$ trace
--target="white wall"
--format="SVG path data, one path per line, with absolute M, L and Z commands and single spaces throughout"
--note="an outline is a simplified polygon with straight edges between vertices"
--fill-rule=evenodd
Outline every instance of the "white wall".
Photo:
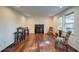
M 74 31 L 74 32 L 71 36 L 69 40 L 69 45 L 70 45 L 79 51 L 79 7 L 73 7 L 69 9 L 64 11 L 61 13 L 57 15 L 57 17 L 61 16 L 65 17 L 63 16 L 69 13 L 74 12 L 75 16 Z M 63 20 L 64 20 L 64 19 L 63 18 Z
M 0 51 L 7 47 L 9 45 L 14 42 L 14 38 L 13 34 L 16 30 L 16 29 L 19 25 L 20 21 L 18 20 L 22 20 L 24 18 L 23 15 L 22 15 L 19 13 L 7 7 L 0 7 Z M 23 24 L 22 26 L 24 26 Z

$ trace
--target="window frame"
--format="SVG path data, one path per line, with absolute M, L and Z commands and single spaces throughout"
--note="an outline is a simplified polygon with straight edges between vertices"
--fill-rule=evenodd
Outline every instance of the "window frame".
M 64 30 L 63 29 L 63 16 L 59 16 L 61 17 L 58 17 L 57 22 L 57 30 Z M 62 18 L 60 22 L 59 23 L 60 18 Z M 59 27 L 60 27 L 62 28 L 60 29 Z M 62 25 L 60 25 L 60 24 L 61 24 Z
M 64 29 L 65 32 L 67 32 L 66 28 L 66 24 L 67 24 L 73 24 L 73 27 L 70 29 L 72 29 L 72 33 L 74 33 L 74 26 L 75 16 L 74 17 L 73 22 L 69 22 L 67 23 L 66 20 L 67 20 L 66 17 L 72 15 L 72 14 L 75 15 L 73 11 L 72 13 L 71 11 L 71 13 L 66 14 L 65 17 Z

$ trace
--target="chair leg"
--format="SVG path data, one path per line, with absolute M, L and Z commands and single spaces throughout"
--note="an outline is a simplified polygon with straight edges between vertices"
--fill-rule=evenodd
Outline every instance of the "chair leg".
M 68 52 L 68 45 L 65 45 L 66 49 L 66 52 Z

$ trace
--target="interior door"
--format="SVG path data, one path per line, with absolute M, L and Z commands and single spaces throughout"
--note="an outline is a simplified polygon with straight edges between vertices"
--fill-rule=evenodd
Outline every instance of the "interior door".
M 44 24 L 35 24 L 35 34 L 38 33 L 44 33 Z

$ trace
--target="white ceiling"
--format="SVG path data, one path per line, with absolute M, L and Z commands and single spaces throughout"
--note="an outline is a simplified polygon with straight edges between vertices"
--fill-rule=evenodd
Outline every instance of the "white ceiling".
M 19 6 L 21 7 L 16 7 L 20 9 L 20 11 L 21 11 L 27 16 L 53 16 L 63 11 L 68 8 L 70 7 L 68 6 L 64 6 L 61 8 L 58 6 Z

